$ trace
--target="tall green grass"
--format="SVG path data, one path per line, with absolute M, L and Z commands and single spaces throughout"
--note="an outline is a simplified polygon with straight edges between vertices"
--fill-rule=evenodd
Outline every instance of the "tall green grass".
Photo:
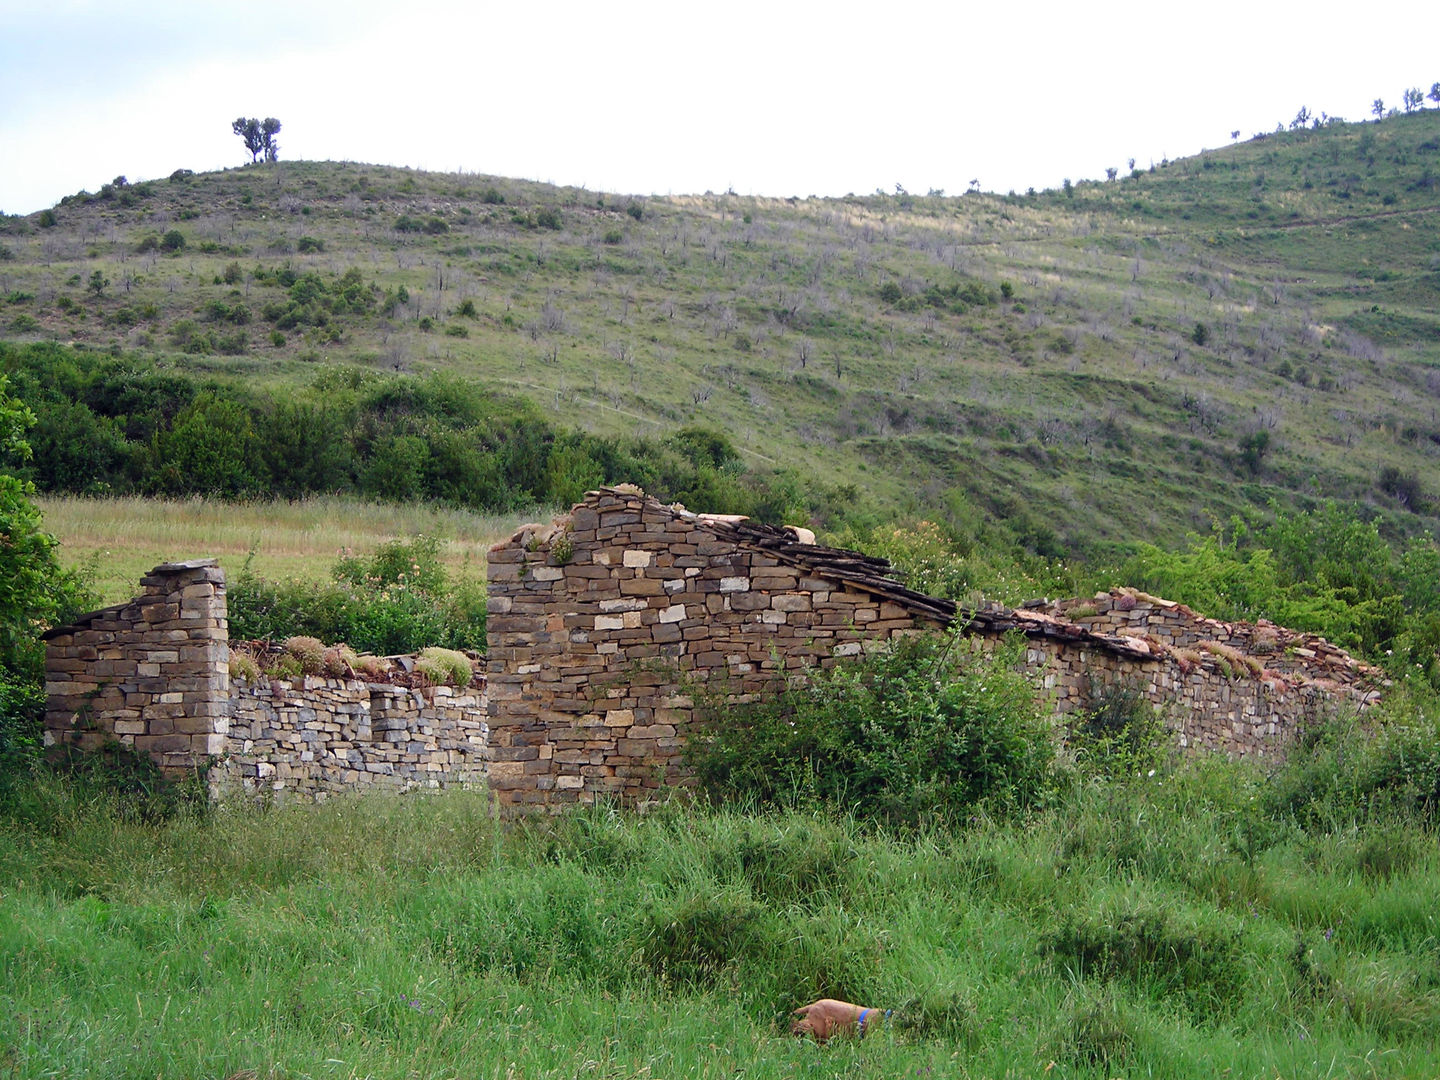
M 1436 910 L 1440 910 L 1440 861 L 1433 834 L 1412 816 L 1360 817 L 1335 830 L 1267 809 L 1271 778 L 1245 765 L 1203 760 L 1159 769 L 1153 777 L 1076 780 L 1049 808 L 1006 822 L 980 814 L 961 827 L 892 831 L 831 812 L 751 814 L 674 806 L 641 818 L 604 807 L 503 827 L 479 793 L 353 799 L 261 809 L 231 806 L 148 825 L 104 795 L 38 780 L 29 810 L 0 819 L 0 1056 L 6 1076 L 226 1077 L 246 1068 L 271 1077 L 1051 1076 L 1417 1076 L 1440 1069 Z M 892 1022 L 865 1039 L 818 1047 L 785 1034 L 788 1009 L 825 994 L 896 1010 Z M 1377 850 L 1404 852 L 1381 865 Z

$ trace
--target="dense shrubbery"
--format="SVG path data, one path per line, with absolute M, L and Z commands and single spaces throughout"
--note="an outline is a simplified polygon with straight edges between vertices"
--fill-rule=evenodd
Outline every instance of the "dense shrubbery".
M 344 557 L 336 564 L 331 584 L 317 587 L 313 582 L 275 582 L 255 576 L 247 562 L 228 590 L 230 635 L 234 640 L 281 639 L 303 634 L 327 643 L 344 643 L 355 650 L 388 655 L 415 653 L 427 647 L 483 650 L 485 646 L 485 591 L 483 582 L 450 579 L 439 559 L 437 538 L 425 536 L 384 544 L 370 557 Z
M 994 657 L 972 653 L 954 640 L 932 639 L 904 640 L 857 663 L 814 674 L 807 685 L 745 707 L 714 713 L 706 738 L 692 738 L 688 756 L 706 789 L 718 798 L 786 805 L 826 804 L 869 817 L 911 825 L 942 819 L 959 819 L 981 806 L 1000 814 L 1041 803 L 1051 786 L 1055 755 L 1054 727 L 1037 710 L 1030 685 L 1013 666 L 1016 657 L 1006 652 Z
M 1317 632 L 1386 666 L 1398 678 L 1420 678 L 1440 687 L 1440 546 L 1429 536 L 1414 539 L 1398 550 L 1383 538 L 1375 521 L 1367 521 L 1351 508 L 1329 504 L 1309 513 L 1277 514 L 1269 521 L 1234 521 L 1192 541 L 1188 551 L 1170 552 L 1145 544 L 1120 572 L 1124 582 L 1190 605 L 1212 617 L 1251 620 L 1264 617 L 1287 627 Z
M 14 475 L 32 455 L 25 433 L 34 419 L 24 405 L 10 396 L 5 376 L 0 373 L 0 788 L 30 769 L 39 751 L 40 722 L 43 709 L 43 648 L 37 637 L 41 631 L 84 607 L 89 598 L 78 576 L 60 568 L 54 539 L 42 530 L 39 512 L 31 500 L 34 486 Z
M 631 481 L 665 501 L 681 501 L 698 510 L 747 514 L 768 521 L 805 519 L 809 500 L 792 474 L 749 472 L 728 440 L 712 432 L 688 428 L 666 439 L 608 438 L 558 430 L 524 399 L 498 395 L 451 376 L 382 376 L 356 368 L 323 370 L 309 389 L 279 400 L 226 382 L 203 382 L 134 360 L 94 355 L 49 344 L 19 347 L 0 344 L 0 370 L 11 372 L 17 393 L 38 416 L 33 439 L 37 453 L 25 472 L 43 492 L 299 497 L 309 493 L 354 492 L 385 500 L 433 499 L 479 509 L 506 510 L 537 503 L 568 504 L 601 483 Z M 292 281 L 289 312 L 302 321 L 321 316 L 319 277 L 307 273 Z M 330 288 L 324 303 L 368 303 L 372 299 L 356 280 L 354 301 Z M 853 500 L 835 499 L 832 507 L 853 512 Z

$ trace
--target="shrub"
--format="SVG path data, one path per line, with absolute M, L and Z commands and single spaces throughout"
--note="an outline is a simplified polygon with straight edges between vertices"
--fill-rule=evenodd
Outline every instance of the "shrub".
M 298 252 L 305 253 L 323 252 L 324 248 L 324 243 L 321 239 L 311 236 L 301 236 L 297 243 Z
M 324 658 L 324 645 L 319 639 L 306 635 L 297 635 L 289 638 L 284 642 L 285 650 L 299 662 L 301 672 L 308 675 L 319 673 Z
M 260 678 L 261 669 L 256 657 L 249 652 L 239 648 L 232 648 L 230 653 L 229 666 L 229 674 L 231 679 L 251 682 L 256 682 Z
M 346 678 L 354 676 L 359 660 L 354 650 L 343 644 L 337 644 L 324 649 L 321 659 L 320 672 L 329 678 Z
M 1142 688 L 1122 683 L 1104 686 L 1092 681 L 1087 708 L 1069 718 L 1069 746 L 1081 767 L 1100 775 L 1114 777 L 1136 776 L 1158 765 L 1165 755 L 1167 748 L 1165 729 Z
M 473 677 L 473 668 L 469 658 L 460 652 L 436 647 L 430 647 L 423 650 L 415 667 L 432 682 L 438 685 L 468 686 Z
M 557 230 L 562 227 L 562 220 L 559 211 L 553 208 L 546 207 L 535 210 L 534 219 L 536 226 L 548 229 Z
M 639 202 L 631 201 L 626 208 L 626 212 L 630 217 L 636 221 L 642 220 L 644 211 L 642 206 Z
M 998 813 L 1042 802 L 1052 781 L 1055 756 L 1051 723 L 1039 713 L 1028 683 L 1014 667 L 1020 652 L 1016 645 L 994 658 L 956 648 L 957 641 L 938 638 L 902 640 L 862 661 L 811 674 L 808 684 L 726 713 L 712 707 L 706 734 L 690 738 L 687 755 L 706 791 L 715 799 L 829 803 L 900 824 L 913 825 L 936 818 L 960 818 L 982 803 Z
M 608 245 L 617 245 L 621 243 L 623 239 L 623 235 L 621 231 L 617 229 L 606 230 L 603 236 L 603 242 Z
M 365 654 L 357 657 L 352 666 L 359 672 L 372 678 L 384 675 L 393 669 L 392 663 L 386 659 L 369 654 Z
M 249 559 L 229 586 L 228 603 L 231 634 L 234 639 L 282 639 L 296 634 L 347 644 L 356 649 L 387 655 L 414 653 L 432 645 L 455 649 L 483 649 L 485 644 L 485 594 L 482 582 L 450 580 L 438 558 L 438 539 L 419 536 L 412 541 L 393 541 L 368 558 L 346 557 L 336 564 L 332 584 L 269 581 L 252 574 Z
M 177 253 L 185 248 L 187 242 L 184 234 L 177 230 L 172 229 L 166 232 L 159 240 L 159 248 L 168 253 Z

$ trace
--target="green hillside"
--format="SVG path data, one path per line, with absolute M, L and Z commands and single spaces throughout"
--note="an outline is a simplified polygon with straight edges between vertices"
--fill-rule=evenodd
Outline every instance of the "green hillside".
M 1373 506 L 1401 535 L 1436 526 L 1440 437 L 1440 246 L 1436 226 L 1440 111 L 1276 134 L 1111 180 L 1023 196 L 875 194 L 837 199 L 766 199 L 735 196 L 627 197 L 479 175 L 426 173 L 348 163 L 283 162 L 104 188 L 64 198 L 52 211 L 0 221 L 0 336 L 14 342 L 53 340 L 122 355 L 130 365 L 222 378 L 318 401 L 336 385 L 333 364 L 391 373 L 453 372 L 490 390 L 526 397 L 556 424 L 606 435 L 664 436 L 697 423 L 724 432 L 750 463 L 854 490 L 893 512 L 942 514 L 967 502 L 1008 521 L 1039 550 L 1083 552 L 1141 540 L 1168 542 L 1241 508 L 1332 499 Z

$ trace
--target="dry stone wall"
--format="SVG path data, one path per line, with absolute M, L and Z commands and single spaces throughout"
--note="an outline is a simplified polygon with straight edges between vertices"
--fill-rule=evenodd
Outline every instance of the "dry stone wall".
M 960 625 L 980 649 L 1018 632 L 1027 638 L 1026 661 L 1039 691 L 1062 714 L 1089 707 L 1114 686 L 1137 690 L 1161 708 L 1180 745 L 1243 755 L 1274 755 L 1325 709 L 1367 707 L 1384 689 L 1382 674 L 1320 638 L 1268 624 L 1223 623 L 1133 589 L 1013 610 L 995 606 L 959 611 L 953 603 L 913 592 L 888 576 L 885 561 L 818 545 L 805 529 L 779 529 L 663 505 L 625 486 L 598 490 L 554 524 L 526 526 L 490 551 L 488 687 L 410 689 L 352 678 L 231 684 L 224 576 L 214 560 L 164 564 L 145 577 L 141 596 L 47 633 L 46 745 L 93 748 L 113 738 L 151 756 L 172 776 L 207 764 L 215 793 L 316 798 L 356 786 L 427 787 L 488 783 L 502 814 L 512 815 L 615 796 L 642 806 L 669 786 L 690 784 L 682 749 L 697 720 L 696 698 L 741 702 L 903 636 Z
M 787 552 L 794 545 L 824 551 L 769 529 L 780 549 L 771 551 L 736 534 L 741 522 L 661 505 L 631 487 L 595 491 L 567 517 L 548 527 L 527 526 L 489 553 L 490 786 L 504 813 L 515 813 L 617 796 L 642 804 L 664 786 L 691 782 L 682 760 L 684 739 L 694 722 L 697 691 L 744 702 L 808 667 L 824 667 L 897 636 L 936 628 L 939 623 L 852 581 L 822 575 Z
M 487 704 L 483 676 L 466 689 L 441 686 L 414 688 L 364 680 L 308 677 L 295 681 L 230 681 L 224 574 L 214 559 L 158 566 L 142 580 L 144 592 L 132 602 L 97 611 L 47 634 L 45 742 L 51 748 L 95 749 L 112 739 L 149 755 L 173 778 L 205 766 L 213 795 L 322 798 L 333 792 L 367 786 L 399 788 L 483 785 L 486 776 Z
M 306 677 L 294 682 L 236 682 L 231 697 L 232 711 L 226 757 L 209 773 L 216 794 L 236 793 L 269 799 L 298 795 L 317 798 L 367 785 L 399 789 L 480 786 L 486 781 L 486 705 L 483 684 L 462 688 L 439 686 L 416 689 L 356 679 Z
M 804 672 L 880 646 L 893 637 L 962 625 L 978 648 L 991 648 L 1012 632 L 1027 637 L 1026 663 L 1040 692 L 1060 715 L 1091 706 L 1114 687 L 1136 690 L 1160 708 L 1179 745 L 1248 756 L 1279 755 L 1295 734 L 1327 708 L 1363 708 L 1380 695 L 1382 676 L 1321 639 L 1272 626 L 1218 623 L 1176 604 L 1127 589 L 1082 600 L 1015 610 L 993 606 L 971 611 L 910 591 L 885 575 L 883 561 L 815 545 L 805 530 L 780 530 L 660 504 L 632 487 L 602 488 L 550 526 L 528 525 L 489 552 L 489 677 L 491 700 L 491 786 L 503 814 L 515 814 L 614 796 L 643 804 L 666 786 L 691 782 L 683 763 L 684 740 L 697 721 L 696 696 L 742 702 Z

